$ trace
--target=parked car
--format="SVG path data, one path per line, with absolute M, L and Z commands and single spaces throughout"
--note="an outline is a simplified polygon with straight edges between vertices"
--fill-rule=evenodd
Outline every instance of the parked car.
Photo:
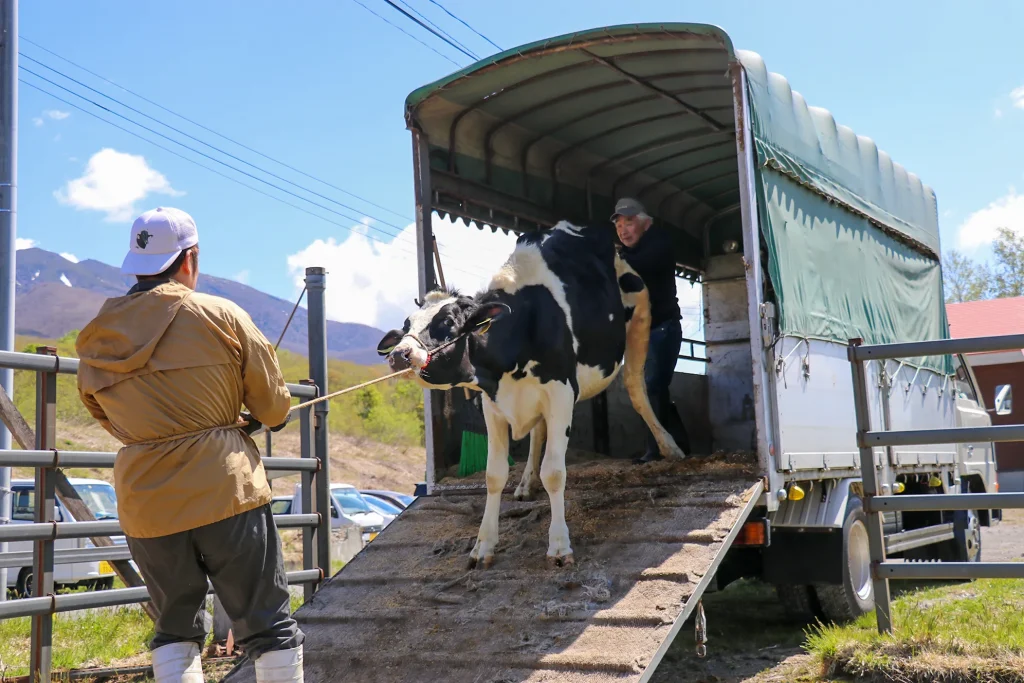
M 108 589 L 113 587 L 115 574 L 110 563 L 106 561 L 80 562 L 60 562 L 60 551 L 69 549 L 94 547 L 88 538 L 75 539 L 58 539 L 53 543 L 57 556 L 54 568 L 54 588 L 65 588 L 84 587 L 96 589 Z M 117 519 L 117 501 L 114 487 L 107 481 L 85 478 L 70 478 L 70 482 L 98 521 Z M 12 480 L 12 524 L 26 524 L 35 522 L 35 481 L 28 479 Z M 8 568 L 7 588 L 12 589 L 20 596 L 31 596 L 33 581 L 31 562 L 22 566 Z M 73 514 L 56 498 L 54 520 L 60 522 L 77 522 Z M 13 541 L 8 543 L 8 552 L 32 552 L 33 541 Z M 124 536 L 115 536 L 111 539 L 117 545 L 126 545 Z
M 353 486 L 348 484 L 332 483 L 331 488 L 332 497 L 342 509 L 343 513 L 358 522 L 364 529 L 364 533 L 369 535 L 368 542 L 372 539 L 397 516 L 374 511 L 357 489 Z
M 393 518 L 398 516 L 404 509 L 393 504 L 387 500 L 370 495 L 364 495 L 363 498 L 371 508 L 383 516 Z
M 365 498 L 371 496 L 383 500 L 396 507 L 403 510 L 409 506 L 414 501 L 417 496 L 405 494 L 389 490 L 373 490 L 361 489 L 360 492 Z
M 370 542 L 395 517 L 391 515 L 383 515 L 373 509 L 353 486 L 347 484 L 331 483 L 332 527 L 336 528 L 348 524 L 357 525 L 360 529 L 364 544 Z M 288 496 L 275 496 L 272 511 L 276 514 L 302 514 L 301 495 L 301 484 L 296 483 L 294 493 Z M 283 501 L 287 500 L 287 506 Z

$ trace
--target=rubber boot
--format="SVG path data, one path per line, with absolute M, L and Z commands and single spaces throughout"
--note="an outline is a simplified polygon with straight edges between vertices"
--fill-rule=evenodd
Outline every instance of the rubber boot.
M 178 642 L 156 648 L 151 653 L 154 679 L 156 683 L 205 683 L 202 671 L 199 646 L 193 642 Z
M 257 683 L 303 683 L 303 649 L 301 645 L 296 648 L 285 650 L 277 650 L 265 653 L 255 660 L 255 673 Z

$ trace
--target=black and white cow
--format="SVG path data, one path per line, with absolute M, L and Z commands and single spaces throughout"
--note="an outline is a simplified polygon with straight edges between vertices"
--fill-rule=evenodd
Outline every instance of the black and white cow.
M 485 511 L 470 563 L 490 567 L 498 538 L 500 496 L 508 477 L 508 427 L 514 440 L 531 437 L 528 462 L 514 497 L 527 500 L 536 492 L 538 477 L 549 495 L 551 510 L 547 562 L 558 567 L 574 563 L 564 511 L 565 459 L 575 404 L 599 394 L 609 386 L 624 363 L 625 382 L 632 404 L 654 433 L 663 456 L 685 457 L 652 412 L 643 379 L 650 324 L 649 299 L 641 278 L 617 254 L 610 229 L 581 228 L 564 221 L 545 232 L 522 234 L 505 265 L 493 276 L 487 290 L 472 297 L 453 291 L 431 291 L 405 322 L 404 328 L 386 333 L 377 350 L 396 371 L 413 367 L 419 384 L 434 389 L 465 387 L 483 392 L 483 409 L 488 435 Z M 541 463 L 541 446 L 547 442 Z

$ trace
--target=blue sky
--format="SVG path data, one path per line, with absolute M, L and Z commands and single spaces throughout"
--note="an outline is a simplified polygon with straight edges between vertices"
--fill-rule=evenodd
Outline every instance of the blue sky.
M 457 67 L 350 0 L 290 2 L 240 1 L 152 3 L 81 1 L 21 3 L 21 35 L 208 127 L 391 210 L 375 208 L 269 162 L 128 95 L 23 41 L 21 51 L 220 147 L 354 207 L 347 218 L 312 209 L 347 227 L 369 214 L 396 226 L 377 225 L 391 234 L 408 225 L 412 215 L 411 141 L 402 116 L 406 94 Z M 1024 24 L 1024 4 L 1010 1 L 973 4 L 946 2 L 709 2 L 522 0 L 516 3 L 440 0 L 446 7 L 504 48 L 567 32 L 611 24 L 654 21 L 707 22 L 725 28 L 737 48 L 759 52 L 771 70 L 784 74 L 811 104 L 831 109 L 837 121 L 875 139 L 881 148 L 937 190 L 944 247 L 963 246 L 983 258 L 996 223 L 1014 221 L 1024 231 L 1024 140 L 1024 88 Z M 241 187 L 23 85 L 20 91 L 18 235 L 50 250 L 120 265 L 132 216 L 159 203 L 179 206 L 195 216 L 201 232 L 203 271 L 237 279 L 287 299 L 296 296 L 296 267 L 318 264 L 331 268 L 331 317 L 390 325 L 416 284 L 407 232 L 390 251 L 346 230 Z M 450 280 L 479 278 L 494 263 L 480 249 L 496 245 L 501 262 L 509 243 L 459 225 L 440 228 Z M 495 49 L 426 0 L 406 1 L 484 57 Z M 381 0 L 358 0 L 465 66 L 470 60 L 422 31 Z M 23 58 L 22 66 L 70 86 L 45 69 Z M 304 203 L 246 178 L 241 179 L 294 203 Z M 163 145 L 196 157 L 164 140 Z

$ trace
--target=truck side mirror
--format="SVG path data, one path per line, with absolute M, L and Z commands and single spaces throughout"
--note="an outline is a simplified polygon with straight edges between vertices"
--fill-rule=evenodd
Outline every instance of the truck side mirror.
M 994 407 L 996 415 L 1008 415 L 1012 413 L 1012 386 L 1008 384 L 1005 384 L 996 386 L 995 395 Z

